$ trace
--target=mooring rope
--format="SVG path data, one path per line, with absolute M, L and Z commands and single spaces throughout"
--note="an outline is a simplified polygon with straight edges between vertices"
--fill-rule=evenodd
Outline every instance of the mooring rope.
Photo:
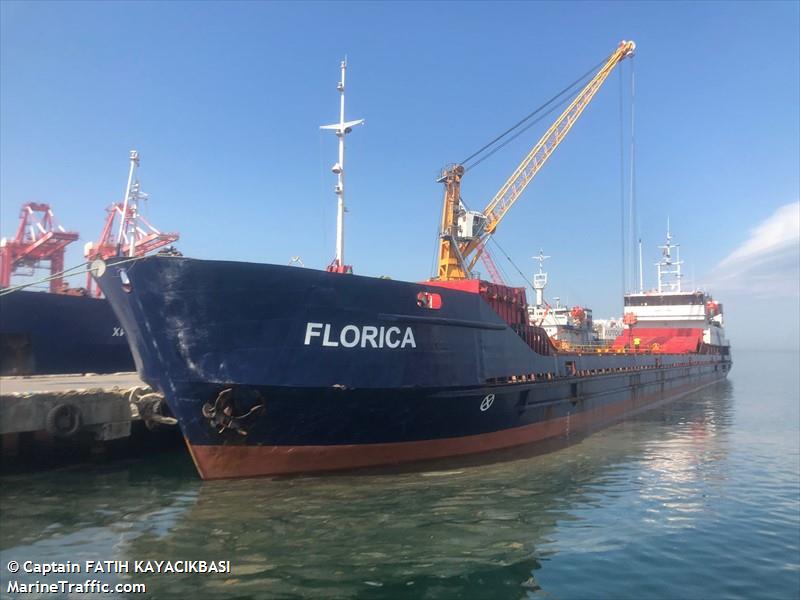
M 7 288 L 0 290 L 0 296 L 2 296 L 39 284 L 63 277 L 68 274 L 75 274 L 72 272 L 83 268 L 91 264 L 88 260 L 78 265 L 35 281 Z M 115 266 L 137 261 L 145 257 L 142 256 L 138 256 L 114 263 Z

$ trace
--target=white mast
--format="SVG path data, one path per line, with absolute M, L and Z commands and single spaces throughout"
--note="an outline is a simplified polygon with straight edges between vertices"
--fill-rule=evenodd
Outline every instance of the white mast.
M 121 247 L 128 242 L 128 255 L 134 258 L 137 236 L 137 232 L 139 228 L 138 219 L 138 204 L 139 200 L 147 200 L 147 194 L 141 192 L 139 180 L 134 178 L 135 172 L 139 165 L 139 153 L 135 150 L 130 150 L 130 166 L 125 195 L 117 238 L 117 245 Z M 156 233 L 160 233 L 157 230 L 153 229 Z M 127 218 L 130 212 L 131 217 Z
M 547 273 L 543 271 L 543 262 L 550 257 L 543 254 L 543 250 L 541 248 L 539 254 L 533 258 L 539 262 L 539 269 L 538 273 L 535 273 L 533 279 L 533 286 L 535 291 L 536 297 L 535 305 L 538 307 L 544 306 L 544 302 L 543 291 L 547 284 Z
M 130 163 L 129 174 L 127 182 L 123 205 L 123 210 L 118 232 L 117 241 L 118 246 L 122 245 L 128 236 L 125 227 L 127 220 L 128 205 L 131 198 L 131 192 L 134 172 L 139 162 L 138 152 L 135 150 L 130 150 Z M 133 256 L 134 244 L 130 243 L 130 255 Z
M 351 132 L 353 126 L 365 123 L 363 119 L 345 122 L 345 79 L 347 64 L 346 58 L 341 63 L 341 80 L 336 87 L 340 93 L 340 118 L 339 123 L 320 127 L 324 129 L 333 130 L 339 140 L 338 149 L 338 161 L 332 168 L 333 173 L 337 174 L 338 180 L 334 191 L 338 198 L 337 209 L 337 233 L 335 258 L 330 270 L 344 272 L 345 267 L 344 258 L 344 213 L 346 209 L 344 198 L 344 162 L 345 152 L 344 136 Z
M 658 247 L 662 249 L 662 257 L 659 263 L 656 263 L 658 274 L 658 292 L 681 292 L 681 278 L 682 280 L 681 266 L 684 262 L 680 260 L 679 251 L 680 245 L 671 243 L 672 238 L 668 218 L 667 229 L 666 244 Z M 671 281 L 665 281 L 665 276 L 671 276 L 675 279 Z M 676 251 L 676 257 L 673 262 L 672 251 L 673 247 Z

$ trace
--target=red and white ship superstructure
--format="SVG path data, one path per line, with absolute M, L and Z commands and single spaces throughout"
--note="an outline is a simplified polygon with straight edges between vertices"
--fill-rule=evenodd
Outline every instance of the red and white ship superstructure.
M 725 354 L 729 353 L 729 343 L 725 336 L 722 305 L 714 300 L 710 294 L 698 289 L 687 291 L 682 289 L 682 263 L 678 244 L 674 244 L 668 228 L 665 246 L 660 246 L 662 253 L 661 260 L 657 263 L 658 283 L 657 289 L 651 291 L 626 294 L 624 298 L 624 321 L 626 329 L 614 342 L 614 348 L 626 348 L 657 352 L 683 352 L 690 351 Z

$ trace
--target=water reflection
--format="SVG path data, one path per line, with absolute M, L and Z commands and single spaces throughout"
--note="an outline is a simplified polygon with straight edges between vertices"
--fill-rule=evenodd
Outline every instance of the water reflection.
M 164 458 L 157 465 L 141 463 L 89 472 L 78 470 L 3 480 L 3 521 L 14 527 L 3 527 L 0 543 L 3 566 L 8 560 L 163 559 L 232 560 L 231 575 L 163 575 L 131 577 L 161 598 L 216 594 L 258 598 L 321 597 L 429 598 L 446 597 L 549 597 L 539 579 L 553 558 L 564 552 L 607 552 L 624 547 L 642 523 L 625 515 L 642 514 L 649 525 L 665 533 L 692 527 L 715 510 L 707 500 L 726 478 L 727 434 L 732 418 L 730 383 L 720 383 L 684 399 L 643 414 L 550 454 L 487 464 L 447 463 L 423 472 L 365 474 L 277 480 L 198 481 L 185 457 Z

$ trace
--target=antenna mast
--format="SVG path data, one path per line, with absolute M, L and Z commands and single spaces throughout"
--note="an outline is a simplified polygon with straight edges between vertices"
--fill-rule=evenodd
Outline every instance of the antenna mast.
M 662 259 L 656 264 L 658 272 L 658 292 L 681 292 L 681 281 L 683 276 L 681 270 L 681 265 L 684 263 L 680 259 L 679 249 L 680 245 L 671 243 L 672 239 L 668 219 L 667 228 L 666 244 L 658 247 L 662 249 Z M 675 260 L 673 260 L 672 253 L 673 248 L 676 252 Z M 665 281 L 665 277 L 673 277 L 672 281 Z
M 337 221 L 336 254 L 332 263 L 327 267 L 327 271 L 343 273 L 352 273 L 352 266 L 344 264 L 344 213 L 347 209 L 344 200 L 344 170 L 345 146 L 344 139 L 345 135 L 351 132 L 353 126 L 363 124 L 363 119 L 345 122 L 345 81 L 347 62 L 346 57 L 341 62 L 341 79 L 337 86 L 340 96 L 340 121 L 336 124 L 321 126 L 321 129 L 333 130 L 338 138 L 338 162 L 332 166 L 332 172 L 337 174 L 337 184 L 334 190 L 337 197 Z
M 535 273 L 533 277 L 533 285 L 536 296 L 535 302 L 537 307 L 544 306 L 544 300 L 543 291 L 547 284 L 548 275 L 543 270 L 543 262 L 551 256 L 544 255 L 542 249 L 540 249 L 539 255 L 532 257 L 539 262 L 539 268 L 538 273 Z
M 139 156 L 137 150 L 130 150 L 130 167 L 123 204 L 122 214 L 127 217 L 130 203 L 132 219 L 121 218 L 117 239 L 117 243 L 121 245 L 125 241 L 129 241 L 129 256 L 135 256 L 135 244 L 136 222 L 137 205 L 140 194 L 138 181 L 134 182 L 134 174 L 139 162 Z

